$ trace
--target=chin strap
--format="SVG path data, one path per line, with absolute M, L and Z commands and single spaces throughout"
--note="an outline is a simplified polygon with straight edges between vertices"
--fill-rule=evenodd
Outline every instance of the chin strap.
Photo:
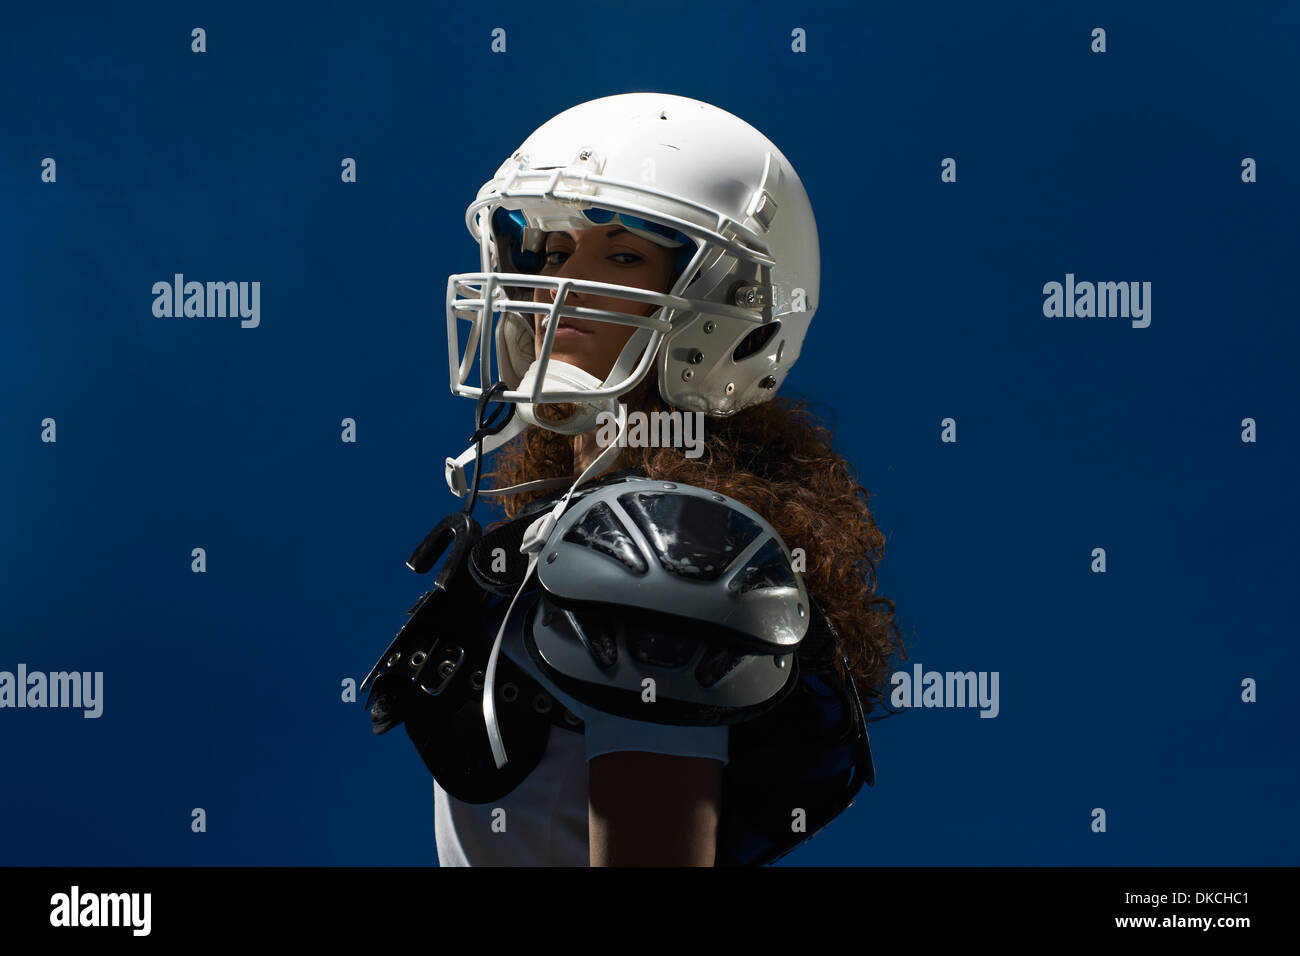
M 482 455 L 489 454 L 522 433 L 531 424 L 523 416 L 512 412 L 509 419 L 495 431 L 483 435 L 455 458 L 448 457 L 445 461 L 445 479 L 451 492 L 461 499 L 471 490 L 465 472 L 466 466 L 476 461 L 475 484 L 478 485 L 478 469 Z M 641 327 L 629 338 L 610 373 L 599 387 L 607 387 L 611 381 L 627 377 L 655 332 Z M 576 484 L 562 477 L 536 480 L 502 488 L 476 490 L 476 494 L 486 497 L 521 493 L 526 490 L 551 490 Z
M 447 458 L 445 464 L 445 476 L 449 488 L 458 497 L 464 497 L 469 491 L 469 486 L 465 473 L 466 466 L 475 461 L 480 453 L 478 443 L 472 445 L 455 458 Z M 528 423 L 517 416 L 513 416 L 507 425 L 498 433 L 485 436 L 482 442 L 481 454 L 490 453 L 518 435 L 528 427 Z M 477 492 L 480 496 L 499 495 L 516 493 L 532 487 L 558 488 L 570 484 L 567 478 L 539 480 L 499 489 L 482 489 Z

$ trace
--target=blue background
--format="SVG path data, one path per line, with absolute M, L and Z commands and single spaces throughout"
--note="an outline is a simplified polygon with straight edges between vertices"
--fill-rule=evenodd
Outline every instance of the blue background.
M 57 16 L 25 4 L 6 9 L 0 56 L 0 669 L 104 671 L 104 716 L 88 721 L 76 710 L 0 710 L 0 864 L 436 864 L 431 779 L 402 730 L 375 738 L 362 705 L 340 702 L 340 682 L 363 677 L 428 583 L 403 566 L 413 546 L 457 502 L 444 487 L 441 460 L 466 446 L 473 404 L 448 394 L 443 302 L 447 274 L 478 268 L 463 209 L 504 158 L 553 113 L 600 95 L 651 89 L 703 99 L 740 116 L 776 141 L 803 178 L 818 216 L 823 263 L 820 308 L 784 393 L 815 398 L 868 489 L 887 543 L 878 592 L 896 600 L 912 668 L 1000 672 L 1000 716 L 955 709 L 913 710 L 872 725 L 879 782 L 829 829 L 780 864 L 1297 864 L 1296 654 L 1296 426 L 1297 14 L 1293 4 L 931 4 L 575 4 L 508 4 L 143 4 Z M 155 319 L 151 286 L 180 272 L 190 279 L 261 281 L 261 327 L 226 319 Z M 1152 320 L 1044 318 L 1042 285 L 1080 279 L 1151 281 Z M 340 183 L 342 157 L 358 159 L 358 183 Z M 339 442 L 342 418 L 357 419 L 359 443 Z M 490 30 L 508 29 L 507 54 L 490 53 Z M 1240 182 L 1244 156 L 1259 161 L 1259 183 Z M 956 418 L 959 443 L 940 443 L 940 421 Z M 1108 53 L 1090 53 L 1092 27 L 1107 29 Z M 208 53 L 190 52 L 192 27 L 207 29 Z M 957 158 L 958 183 L 940 183 L 940 162 Z M 207 574 L 191 573 L 191 548 L 207 549 Z M 191 808 L 206 808 L 208 833 L 191 833 Z M 1107 809 L 1107 833 L 1090 832 L 1091 808 Z M 39 181 L 44 157 L 58 160 L 58 183 Z M 1258 680 L 1258 703 L 1240 701 L 1242 678 Z M 808 53 L 790 52 L 792 28 L 806 28 Z M 40 442 L 44 417 L 57 419 L 58 443 Z M 1239 440 L 1245 417 L 1258 422 L 1258 443 Z M 1089 571 L 1095 547 L 1106 548 L 1107 573 Z

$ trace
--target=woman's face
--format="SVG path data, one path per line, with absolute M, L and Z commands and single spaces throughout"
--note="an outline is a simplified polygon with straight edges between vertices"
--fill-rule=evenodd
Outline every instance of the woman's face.
M 571 232 L 551 232 L 547 234 L 542 275 L 584 279 L 662 292 L 669 290 L 675 251 L 650 242 L 616 224 L 605 224 Z M 601 380 L 605 379 L 635 328 L 601 321 L 589 321 L 560 316 L 551 358 L 573 364 Z M 642 316 L 651 314 L 657 308 L 652 304 L 605 296 L 584 295 L 571 290 L 565 300 L 566 305 L 624 312 Z M 545 315 L 533 316 L 536 355 L 540 355 L 546 330 Z M 536 289 L 533 301 L 551 303 L 555 298 L 554 289 Z

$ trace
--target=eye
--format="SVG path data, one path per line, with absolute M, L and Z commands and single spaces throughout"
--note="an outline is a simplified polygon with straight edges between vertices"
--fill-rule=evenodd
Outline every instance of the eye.
M 633 253 L 623 252 L 611 254 L 608 258 L 615 259 L 621 264 L 626 265 L 633 265 L 645 261 L 643 256 Z M 566 250 L 560 250 L 556 250 L 548 251 L 546 255 L 548 265 L 559 265 L 563 263 L 563 259 L 557 261 L 551 257 L 558 255 L 568 257 L 571 253 Z M 627 257 L 625 260 L 618 257 Z

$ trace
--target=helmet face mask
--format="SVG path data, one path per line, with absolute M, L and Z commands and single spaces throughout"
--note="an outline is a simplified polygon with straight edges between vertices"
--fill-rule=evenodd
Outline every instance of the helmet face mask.
M 447 293 L 449 363 L 452 394 L 475 398 L 496 380 L 507 386 L 496 400 L 517 403 L 526 420 L 556 431 L 577 431 L 534 418 L 531 406 L 543 403 L 585 403 L 590 411 L 609 407 L 646 377 L 652 362 L 657 363 L 661 395 L 670 406 L 724 416 L 771 397 L 795 358 L 816 299 L 819 265 L 815 221 L 797 176 L 769 140 L 737 118 L 701 102 L 663 94 L 639 93 L 608 97 L 575 106 L 543 125 L 505 162 L 466 210 L 466 225 L 480 247 L 480 271 L 449 276 Z M 547 232 L 580 230 L 615 221 L 632 233 L 675 252 L 672 286 L 665 292 L 576 278 L 543 275 Z M 635 328 L 610 372 L 601 380 L 552 357 L 554 335 L 561 317 Z M 574 305 L 569 294 L 642 303 L 651 307 L 647 315 Z M 777 332 L 762 349 L 737 359 L 737 347 L 761 326 L 773 324 Z M 539 355 L 533 330 L 538 316 L 550 316 Z M 459 339 L 464 321 L 469 323 L 463 350 Z M 478 385 L 469 383 L 476 363 Z
M 630 270 L 636 279 L 619 270 L 588 275 L 579 274 L 577 278 L 608 283 L 607 290 L 622 289 L 669 293 L 694 257 L 699 245 L 683 233 L 650 220 L 596 207 L 583 206 L 575 218 L 583 232 L 611 223 L 636 237 L 630 247 L 648 267 Z M 549 264 L 548 241 L 552 232 L 530 226 L 524 211 L 500 205 L 492 207 L 492 248 L 498 269 L 503 276 L 525 274 L 532 277 L 541 276 Z M 514 387 L 537 356 L 535 328 L 551 311 L 551 300 L 559 296 L 534 283 L 504 287 L 509 300 L 537 300 L 532 311 L 508 310 L 510 339 L 507 346 L 518 365 L 516 373 L 502 378 Z M 664 308 L 663 302 L 643 302 L 644 295 L 632 300 L 607 294 L 602 301 L 566 300 L 558 314 L 577 319 L 579 303 L 590 307 L 582 313 L 584 329 L 605 333 L 617 324 L 622 332 L 615 341 L 624 343 L 635 328 L 648 326 L 637 321 Z M 600 377 L 608 373 L 614 356 L 605 355 L 595 360 L 596 369 L 586 360 L 582 367 Z M 599 319 L 587 323 L 597 305 L 613 314 L 608 322 Z M 592 285 L 582 288 L 569 287 L 569 292 L 584 292 L 597 288 Z M 666 278 L 661 271 L 666 263 L 670 268 Z M 629 284 L 613 284 L 625 279 Z

